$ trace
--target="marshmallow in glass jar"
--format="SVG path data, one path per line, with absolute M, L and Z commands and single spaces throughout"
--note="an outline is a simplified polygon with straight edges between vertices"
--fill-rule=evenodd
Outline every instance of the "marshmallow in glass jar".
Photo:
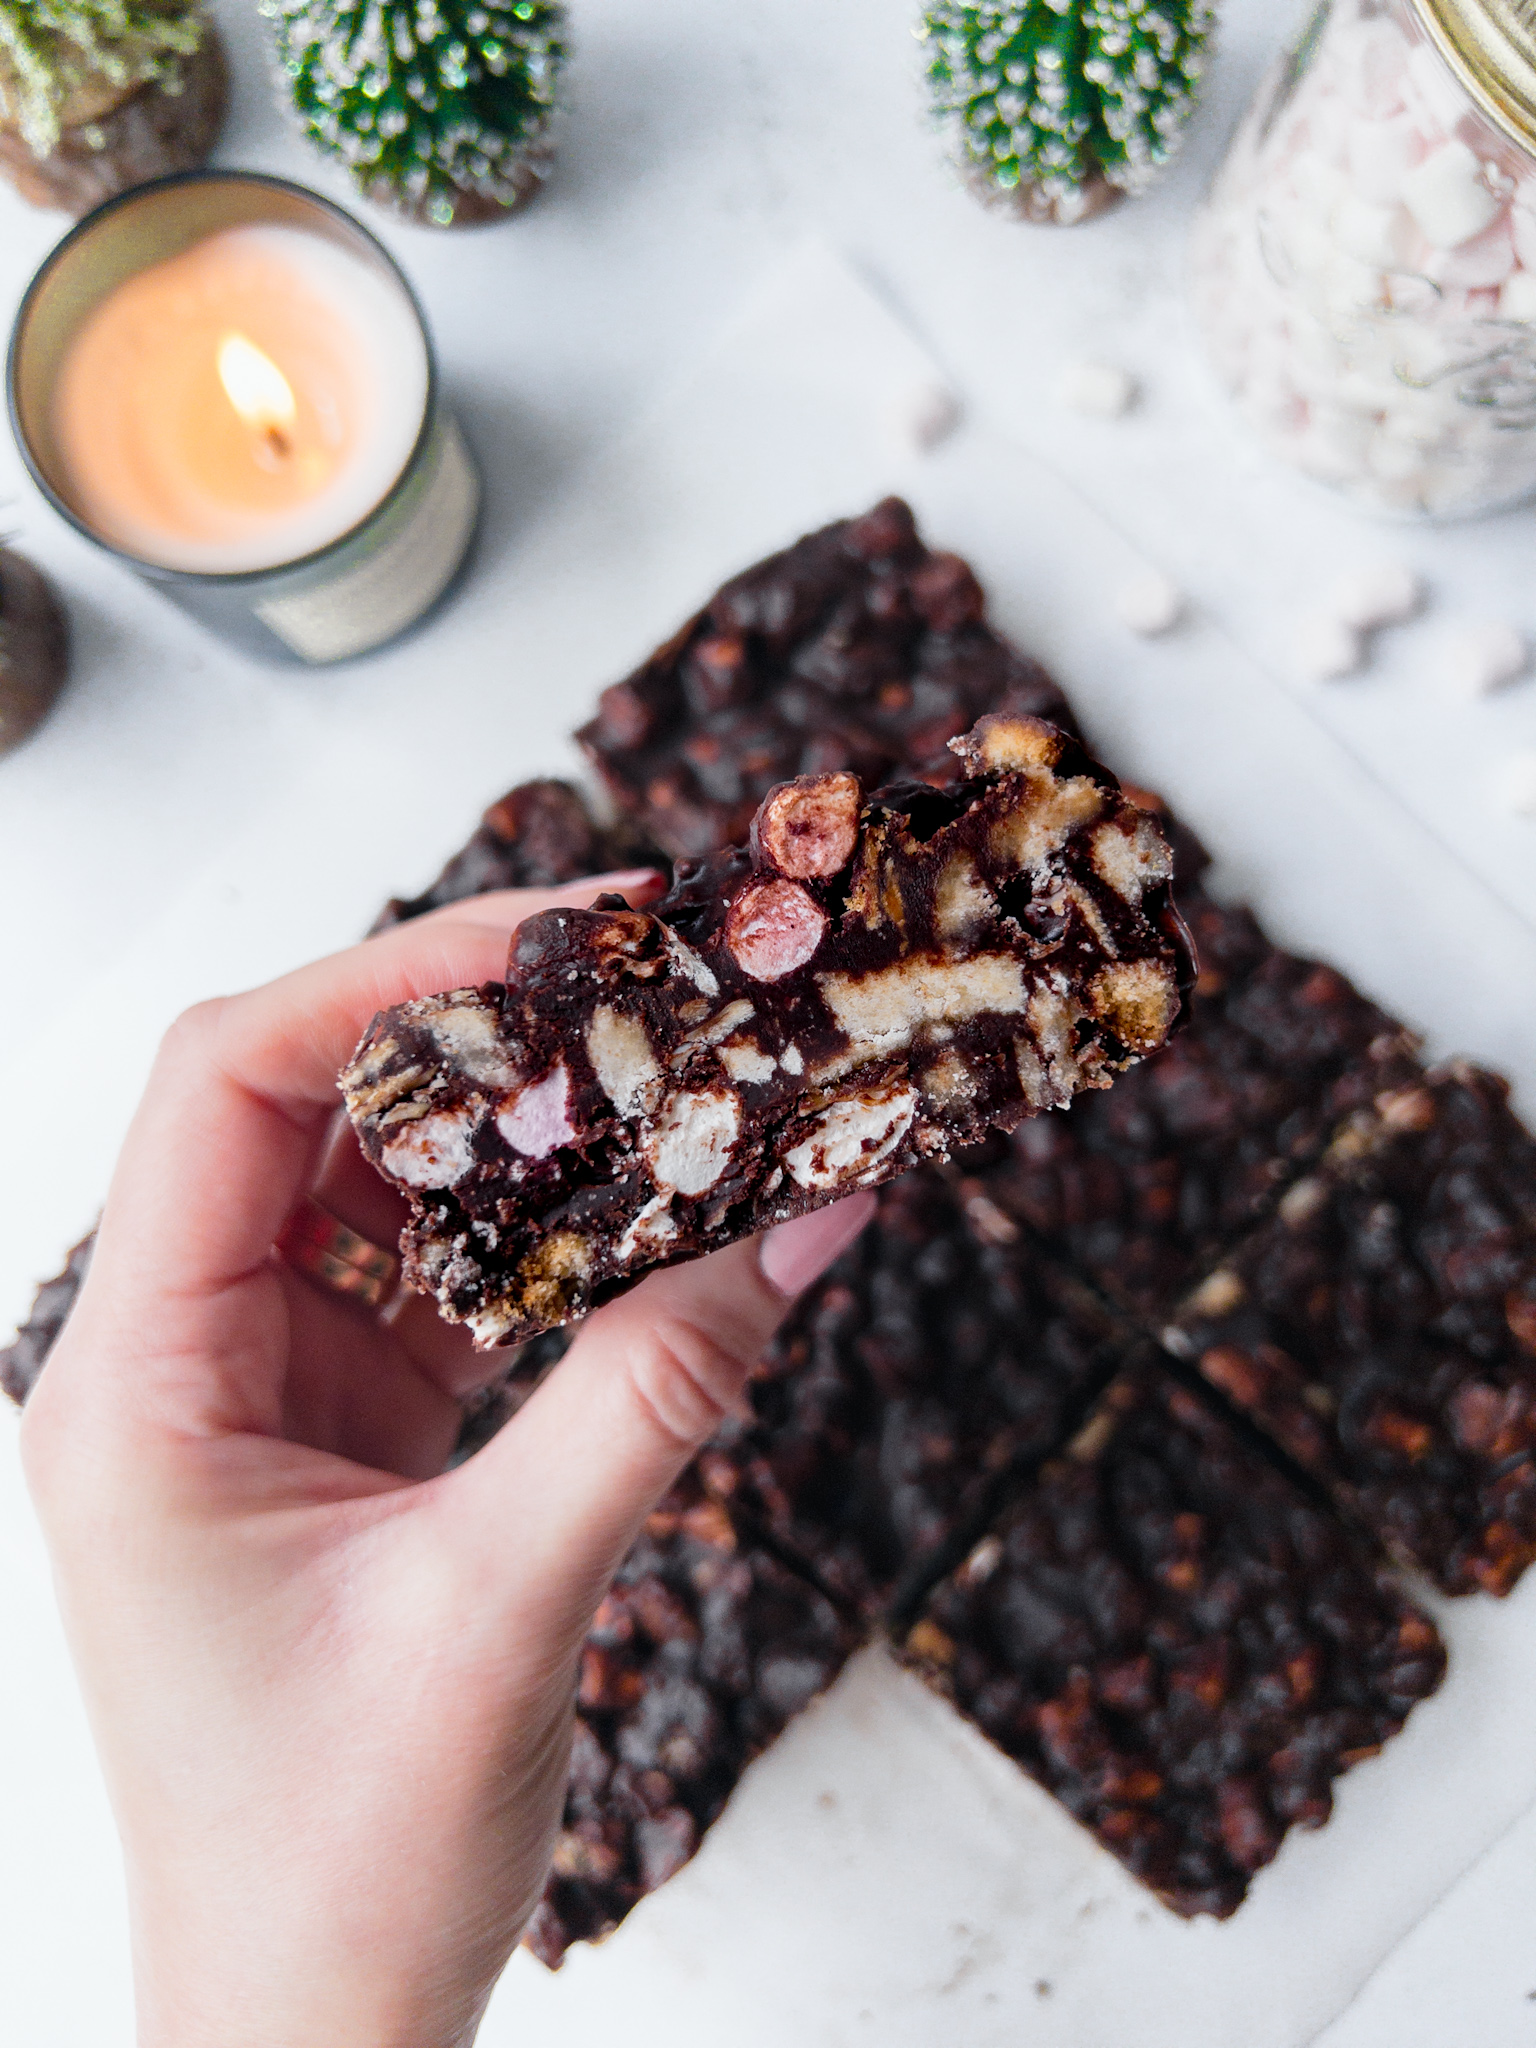
M 1271 71 L 1240 128 L 1195 229 L 1190 274 L 1196 314 L 1217 372 L 1250 423 L 1277 454 L 1368 510 L 1391 517 L 1459 518 L 1493 510 L 1536 494 L 1536 6 L 1520 0 L 1324 0 L 1298 45 Z

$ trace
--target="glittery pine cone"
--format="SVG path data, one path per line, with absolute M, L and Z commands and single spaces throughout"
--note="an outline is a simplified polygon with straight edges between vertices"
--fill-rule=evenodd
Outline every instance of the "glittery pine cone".
M 48 581 L 28 560 L 0 547 L 0 756 L 18 746 L 44 719 L 66 681 L 69 663 L 69 634 L 67 618 Z
M 39 159 L 16 128 L 0 125 L 0 170 L 30 204 L 80 215 L 125 190 L 159 177 L 197 168 L 207 160 L 218 138 L 227 110 L 228 72 L 224 46 L 210 23 L 195 54 L 177 63 L 166 79 L 134 84 L 109 94 L 105 109 L 90 119 L 65 127 L 55 148 Z

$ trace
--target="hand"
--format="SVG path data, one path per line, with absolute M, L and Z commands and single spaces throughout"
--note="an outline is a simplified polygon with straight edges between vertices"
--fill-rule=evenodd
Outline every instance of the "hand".
M 459 1470 L 444 1473 L 466 1394 L 502 1367 L 417 1299 L 391 1324 L 295 1275 L 271 1251 L 282 1224 L 306 1190 L 374 1242 L 392 1243 L 404 1205 L 366 1166 L 336 1112 L 336 1074 L 376 1010 L 414 996 L 500 977 L 512 928 L 533 911 L 619 886 L 637 903 L 655 894 L 655 877 L 627 873 L 556 893 L 508 892 L 452 907 L 250 993 L 199 1006 L 168 1033 L 117 1168 L 86 1287 L 25 1413 L 23 1451 L 125 1850 L 143 2048 L 444 2048 L 471 2041 L 490 1991 L 539 1895 L 564 1786 L 577 1652 L 594 1607 L 647 1512 L 729 1408 L 792 1295 L 823 1269 L 869 1217 L 867 1194 L 645 1282 L 589 1318 L 563 1362 L 497 1438 Z

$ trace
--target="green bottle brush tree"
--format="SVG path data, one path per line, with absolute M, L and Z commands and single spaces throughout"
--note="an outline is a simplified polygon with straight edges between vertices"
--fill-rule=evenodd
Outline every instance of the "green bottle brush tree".
M 979 195 L 1026 218 L 1066 224 L 1091 217 L 1122 196 L 1142 193 L 1172 154 L 1194 102 L 1209 47 L 1215 10 L 1208 0 L 1015 0 L 1015 4 L 960 4 L 960 0 L 931 0 L 918 31 L 928 47 L 927 76 L 936 113 L 953 124 L 961 167 Z
M 545 0 L 311 0 L 261 0 L 274 28 L 286 85 L 307 134 L 319 148 L 343 163 L 363 195 L 418 220 L 445 226 L 495 219 L 525 204 L 538 192 L 553 163 L 552 129 L 559 81 L 567 55 L 566 9 Z

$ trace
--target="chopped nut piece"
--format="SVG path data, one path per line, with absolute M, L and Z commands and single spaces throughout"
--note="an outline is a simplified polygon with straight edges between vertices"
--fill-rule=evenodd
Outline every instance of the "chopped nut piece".
M 1090 1005 L 1095 1015 L 1107 1022 L 1121 1042 L 1141 1052 L 1153 1050 L 1166 1039 L 1178 1011 L 1180 997 L 1175 974 L 1162 962 L 1142 960 L 1115 964 L 1101 970 L 1089 987 Z

